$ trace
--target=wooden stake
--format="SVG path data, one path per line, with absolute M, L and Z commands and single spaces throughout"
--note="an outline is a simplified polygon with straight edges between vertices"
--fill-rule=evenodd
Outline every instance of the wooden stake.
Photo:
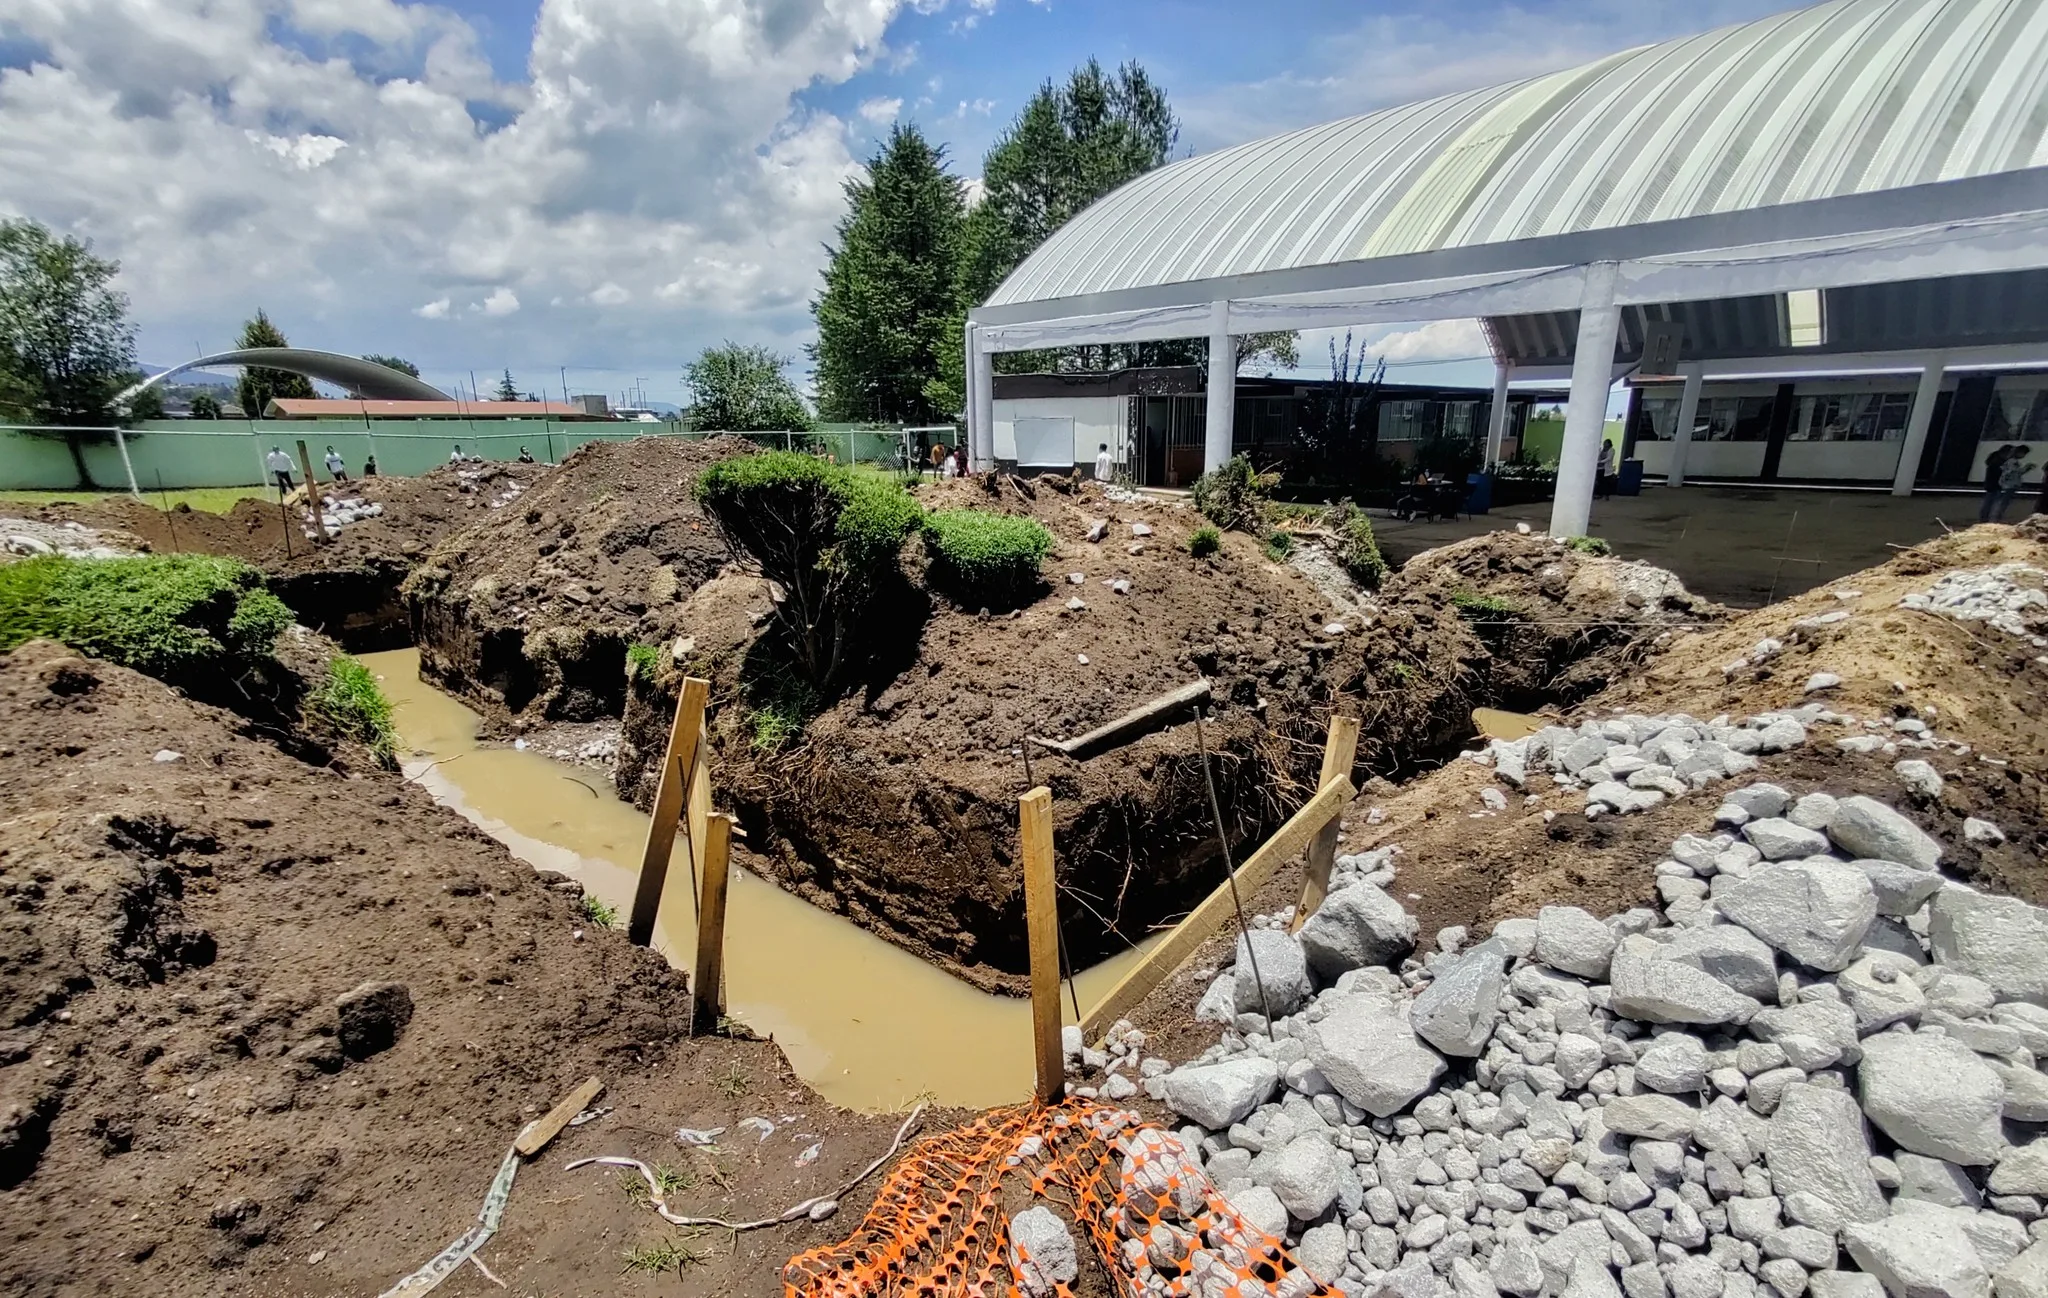
M 521 1133 L 515 1141 L 515 1148 L 523 1157 L 531 1157 L 553 1140 L 573 1118 L 591 1103 L 604 1088 L 600 1078 L 594 1075 L 581 1084 L 546 1114 Z
M 1058 742 L 1031 735 L 1029 741 L 1039 746 L 1071 756 L 1087 752 L 1114 740 L 1121 740 L 1146 728 L 1161 717 L 1210 697 L 1210 684 L 1205 677 L 1175 689 L 1151 700 L 1107 723 L 1076 738 Z
M 706 818 L 702 857 L 703 875 L 692 988 L 693 1010 L 692 1033 L 715 1031 L 722 1013 L 722 961 L 729 867 L 730 836 L 733 823 L 732 817 L 717 813 Z
M 314 530 L 316 543 L 324 544 L 328 539 L 321 521 L 322 510 L 318 486 L 314 475 L 306 442 L 299 438 L 295 443 L 305 480 L 304 484 L 314 517 Z
M 1084 1041 L 1099 1041 L 1118 1018 L 1125 1016 L 1195 952 L 1234 912 L 1229 882 L 1212 891 L 1193 912 L 1121 979 L 1084 1017 L 1081 1024 Z M 1235 874 L 1238 890 L 1248 898 L 1271 879 L 1281 865 L 1306 848 L 1319 829 L 1336 817 L 1356 791 L 1346 776 L 1326 786 L 1245 861 Z
M 1307 918 L 1319 909 L 1327 895 L 1341 824 L 1341 815 L 1327 822 L 1312 841 L 1307 853 L 1303 888 L 1290 931 L 1298 931 Z M 1360 721 L 1354 717 L 1332 716 L 1319 781 L 1319 789 L 1340 778 L 1348 778 L 1354 762 L 1360 733 Z
M 651 943 L 679 819 L 683 810 L 686 793 L 695 777 L 710 683 L 695 677 L 684 680 L 662 765 L 628 927 L 629 941 L 643 946 Z M 693 854 L 697 854 L 698 840 L 691 841 Z
M 1020 826 L 1026 903 L 1036 1088 L 1035 1095 L 1040 1103 L 1053 1103 L 1064 1097 L 1064 1056 L 1061 1039 L 1059 936 L 1050 790 L 1041 785 L 1020 797 Z

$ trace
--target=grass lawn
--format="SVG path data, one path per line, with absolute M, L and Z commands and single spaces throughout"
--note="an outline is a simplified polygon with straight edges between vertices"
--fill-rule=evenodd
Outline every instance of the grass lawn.
M 266 498 L 266 488 L 258 486 L 171 490 L 167 492 L 144 492 L 142 499 L 155 506 L 186 504 L 195 510 L 222 513 L 230 511 L 238 500 L 245 498 Z M 13 505 L 30 507 L 63 503 L 84 503 L 126 495 L 125 492 L 91 491 L 52 491 L 0 490 L 0 505 Z

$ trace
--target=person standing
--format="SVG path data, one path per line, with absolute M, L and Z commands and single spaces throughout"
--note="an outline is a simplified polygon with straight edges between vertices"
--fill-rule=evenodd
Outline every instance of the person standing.
M 2028 460 L 2028 454 L 2025 448 L 2015 446 L 1999 466 L 1996 503 L 1992 521 L 2003 522 L 2006 512 L 2019 493 L 2026 475 L 2032 467 Z
M 291 458 L 282 451 L 280 446 L 274 445 L 264 459 L 265 470 L 272 475 L 280 494 L 280 502 L 293 488 Z
M 1107 443 L 1101 443 L 1095 461 L 1095 477 L 1098 482 L 1109 482 L 1113 468 L 1113 464 Z
M 528 448 L 523 445 L 519 449 L 517 461 L 523 464 L 532 464 L 536 462 L 534 457 Z
M 969 464 L 967 450 L 964 443 L 954 447 L 952 458 L 956 477 L 964 478 L 969 475 Z
M 1983 495 L 1980 507 L 1978 523 L 1993 522 L 1994 513 L 1998 511 L 2001 488 L 2001 472 L 2004 462 L 2020 450 L 2017 446 L 2007 445 L 1993 450 L 1986 458 L 1983 483 Z
M 325 450 L 324 462 L 332 480 L 341 484 L 348 484 L 350 479 L 343 460 L 330 443 Z
M 1596 469 L 1596 493 L 1602 500 L 1611 496 L 1613 479 L 1614 451 L 1613 444 L 1603 438 L 1600 444 Z
M 449 460 L 450 464 L 458 464 L 463 462 L 465 458 L 462 452 L 459 444 L 454 444 Z

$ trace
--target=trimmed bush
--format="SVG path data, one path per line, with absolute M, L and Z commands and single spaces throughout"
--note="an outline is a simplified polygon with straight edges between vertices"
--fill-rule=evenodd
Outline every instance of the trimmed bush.
M 1368 516 L 1353 503 L 1347 502 L 1334 512 L 1331 524 L 1337 540 L 1336 556 L 1341 566 L 1363 589 L 1376 590 L 1385 578 L 1388 567 L 1377 546 L 1375 534 Z
M 1203 558 L 1213 555 L 1219 551 L 1221 546 L 1221 532 L 1213 525 L 1204 525 L 1196 529 L 1189 537 L 1187 547 L 1191 555 L 1196 558 Z
M 821 688 L 834 684 L 849 660 L 849 646 L 877 584 L 896 570 L 898 550 L 920 515 L 918 504 L 900 484 L 878 475 L 860 473 L 796 452 L 767 452 L 722 460 L 698 476 L 695 493 L 733 548 L 756 561 L 764 575 L 782 585 L 786 596 L 776 612 L 799 670 Z
M 0 567 L 0 651 L 39 636 L 57 640 L 79 651 L 173 681 L 224 670 L 235 671 L 272 659 L 278 635 L 294 621 L 290 610 L 265 588 L 261 572 L 240 561 L 212 556 L 182 555 L 89 560 L 47 556 Z
M 1246 456 L 1238 455 L 1198 479 L 1191 490 L 1197 510 L 1218 527 L 1257 535 L 1265 530 L 1268 499 L 1279 475 L 1257 473 Z
M 1275 529 L 1266 534 L 1263 544 L 1263 551 L 1269 559 L 1275 562 L 1285 561 L 1292 554 L 1294 547 L 1294 540 L 1291 534 L 1283 530 Z
M 396 736 L 392 724 L 392 709 L 372 674 L 361 662 L 347 655 L 337 655 L 329 661 L 327 680 L 309 702 L 309 708 L 345 735 L 363 743 L 386 768 L 396 765 Z
M 1051 548 L 1052 538 L 1045 528 L 1034 520 L 963 509 L 932 514 L 925 521 L 925 537 L 934 583 L 964 605 L 972 607 L 997 607 L 1022 601 L 1038 586 L 1040 564 Z

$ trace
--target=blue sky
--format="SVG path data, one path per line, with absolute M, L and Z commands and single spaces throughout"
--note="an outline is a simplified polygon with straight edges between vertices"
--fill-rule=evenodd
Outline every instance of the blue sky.
M 1183 118 L 1182 152 L 1197 152 L 1416 98 L 1538 74 L 1612 51 L 1782 9 L 1782 0 L 1600 0 L 1464 3 L 1167 0 L 1148 4 L 1043 0 L 461 0 L 438 6 L 390 0 L 14 0 L 0 12 L 0 214 L 28 215 L 83 236 L 122 261 L 145 362 L 163 364 L 224 345 L 259 304 L 302 345 L 408 355 L 444 388 L 511 369 L 525 387 L 601 391 L 680 399 L 683 361 L 725 337 L 798 353 L 811 336 L 808 308 L 846 179 L 900 116 L 943 143 L 964 178 L 1035 87 L 1089 58 L 1142 61 Z M 1488 365 L 1433 363 L 1482 350 L 1471 324 L 1371 331 L 1399 377 L 1485 383 Z M 1323 339 L 1307 338 L 1307 369 L 1318 369 Z

